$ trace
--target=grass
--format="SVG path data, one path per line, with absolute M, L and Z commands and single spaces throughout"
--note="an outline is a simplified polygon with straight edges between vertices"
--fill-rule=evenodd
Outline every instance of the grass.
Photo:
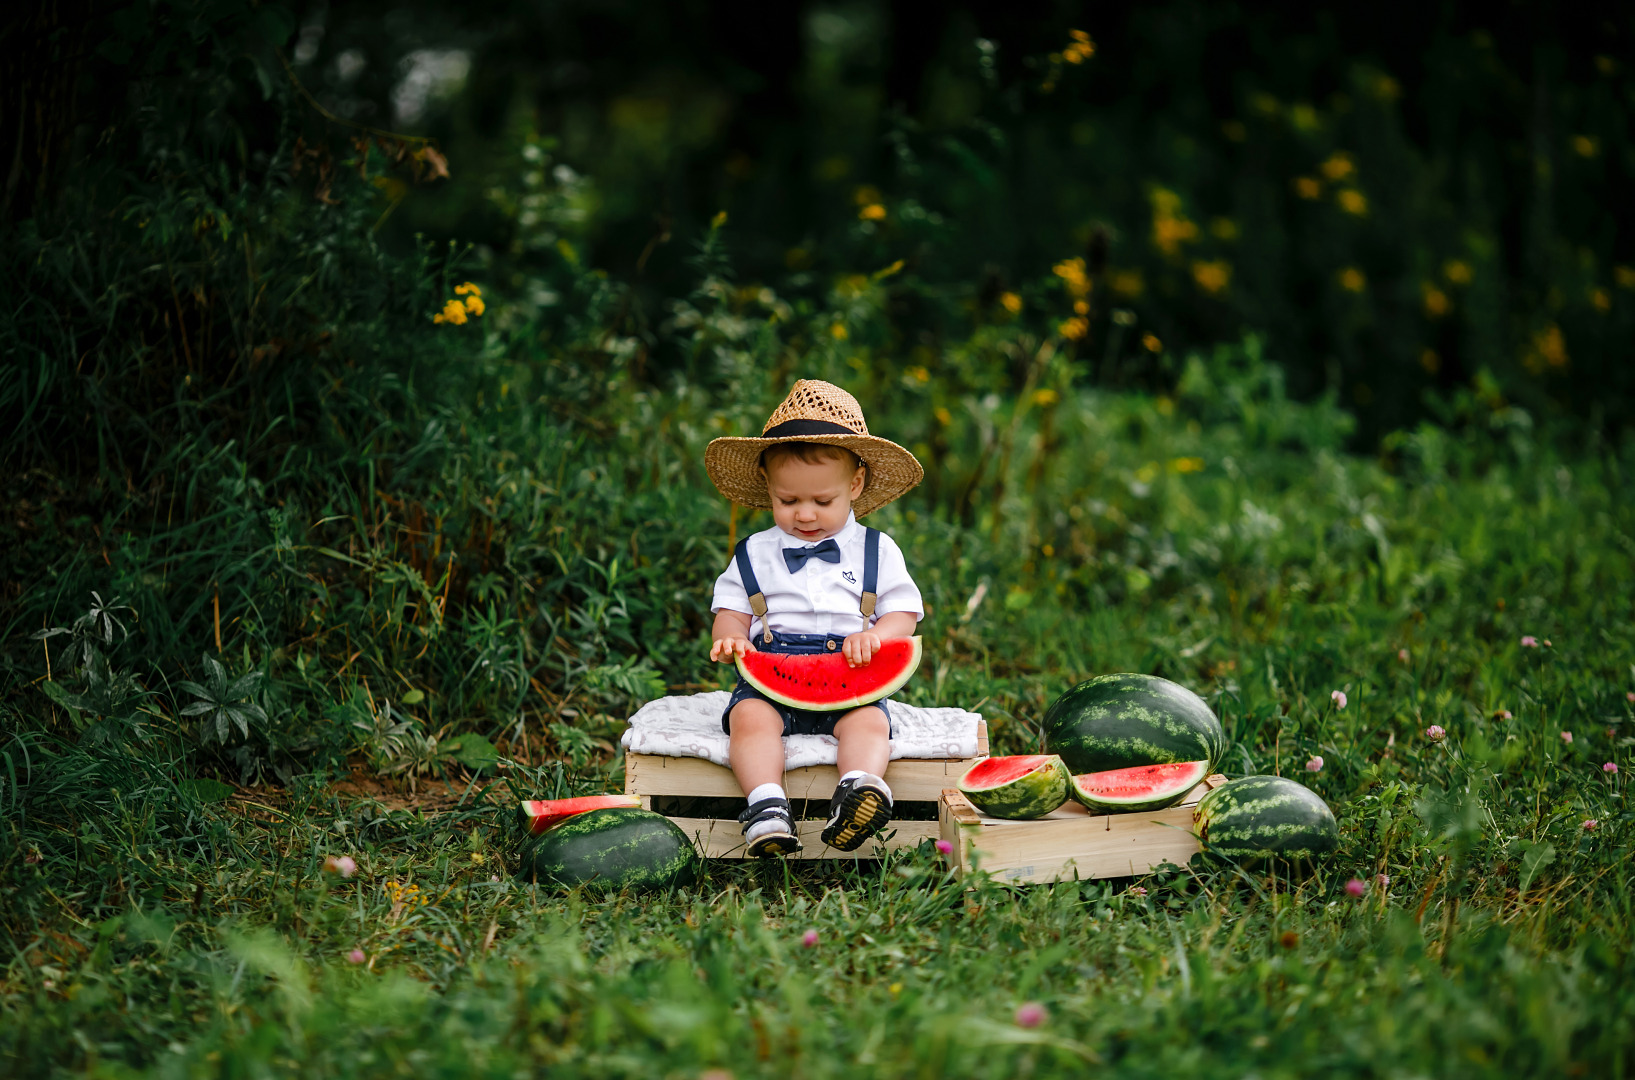
M 1153 368 L 1154 394 L 1097 390 L 1075 344 L 1012 325 L 976 327 L 929 368 L 903 362 L 890 318 L 892 274 L 846 278 L 830 295 L 789 299 L 731 285 L 717 229 L 703 243 L 698 291 L 645 325 L 617 283 L 587 272 L 556 316 L 534 318 L 491 288 L 485 322 L 428 325 L 464 273 L 441 258 L 401 266 L 370 250 L 359 225 L 310 217 L 331 266 L 372 266 L 381 279 L 354 296 L 337 270 L 321 290 L 187 228 L 171 229 L 177 288 L 154 284 L 152 254 L 84 241 L 75 259 L 34 258 L 0 333 L 33 375 L 0 387 L 31 410 L 4 443 L 7 565 L 0 616 L 0 927 L 0 1054 L 9 1074 L 706 1076 L 1061 1076 L 1104 1065 L 1129 1075 L 1628 1075 L 1634 1019 L 1628 782 L 1635 717 L 1634 445 L 1535 429 L 1529 416 L 1480 387 L 1450 403 L 1446 425 L 1397 433 L 1370 457 L 1345 451 L 1352 420 L 1328 398 L 1296 403 L 1254 341 Z M 929 605 L 926 660 L 906 698 L 981 710 L 1000 753 L 1036 749 L 1039 717 L 1058 693 L 1087 674 L 1134 669 L 1171 677 L 1207 695 L 1231 737 L 1225 772 L 1296 775 L 1331 803 L 1342 826 L 1341 850 L 1311 875 L 1253 874 L 1205 863 L 1140 879 L 1018 889 L 953 881 L 930 850 L 856 866 L 718 866 L 675 896 L 562 895 L 516 882 L 512 803 L 617 788 L 621 718 L 650 697 L 718 685 L 706 657 L 708 585 L 756 516 L 727 509 L 701 471 L 710 437 L 754 429 L 797 375 L 838 380 L 863 399 L 872 427 L 915 449 L 929 478 L 877 520 L 903 547 Z M 143 314 L 136 333 L 91 333 L 106 295 Z M 254 219 L 246 227 L 302 245 L 287 213 Z M 349 880 L 324 873 L 325 857 L 346 854 L 359 866 Z M 1016 1022 L 1025 1003 L 1045 1008 L 1037 1027 Z M 282 303 L 253 301 L 259 272 Z
M 718 425 L 681 407 L 618 428 L 610 418 L 658 405 L 637 392 L 577 430 L 518 407 L 460 406 L 494 434 L 424 458 L 433 481 L 333 521 L 223 550 L 223 657 L 242 660 L 253 616 L 275 629 L 277 603 L 315 605 L 323 627 L 260 658 L 268 725 L 355 726 L 339 757 L 235 790 L 187 779 L 235 760 L 187 735 L 180 691 L 142 677 L 109 716 L 14 691 L 5 767 L 3 1051 L 16 1074 L 497 1075 L 546 1068 L 559 1075 L 1061 1075 L 1104 1062 L 1131 1076 L 1199 1069 L 1269 1075 L 1624 1075 L 1629 1068 L 1632 884 L 1628 877 L 1632 627 L 1626 452 L 1562 458 L 1540 446 L 1426 429 L 1401 440 L 1388 459 L 1358 459 L 1301 440 L 1333 417 L 1281 399 L 1225 357 L 1201 361 L 1173 400 L 1069 390 L 1055 405 L 1056 464 L 1030 483 L 1025 452 L 1013 454 L 1011 492 L 967 527 L 947 508 L 907 502 L 882 523 L 904 543 L 932 607 L 926 670 L 909 697 L 983 705 L 1001 750 L 1031 750 L 1043 705 L 1078 676 L 1107 670 L 1154 670 L 1208 693 L 1233 738 L 1226 771 L 1298 774 L 1334 805 L 1343 827 L 1342 851 L 1311 878 L 1260 878 L 1206 865 L 1141 880 L 965 892 L 929 851 L 854 868 L 715 865 L 699 886 L 666 898 L 555 894 L 513 881 L 505 805 L 515 796 L 600 790 L 619 781 L 610 720 L 657 675 L 675 684 L 707 684 L 700 619 L 707 580 L 726 551 L 720 510 L 698 478 L 696 449 Z M 468 511 L 495 523 L 492 585 L 470 572 L 463 609 L 420 607 L 449 584 L 413 562 L 394 500 L 435 521 L 463 474 L 489 477 Z M 81 597 L 90 581 L 136 600 L 131 641 L 103 645 L 114 680 L 166 609 L 215 634 L 207 603 L 131 586 L 198 533 L 188 527 L 111 548 L 100 572 L 63 557 Z M 382 725 L 404 721 L 419 740 L 470 730 L 492 737 L 515 764 L 485 780 L 446 756 L 394 771 Z M 397 779 L 369 797 L 331 781 L 346 761 Z M 59 649 L 53 679 L 86 696 L 93 688 Z M 355 855 L 353 880 L 323 874 L 324 856 Z M 1013 1022 L 1022 1003 L 1042 1002 L 1049 1017 L 1034 1029 Z M 648 437 L 688 426 L 686 454 Z M 1037 438 L 1036 417 L 1015 429 L 1018 448 Z M 1341 889 L 1351 876 L 1370 883 L 1360 900 Z

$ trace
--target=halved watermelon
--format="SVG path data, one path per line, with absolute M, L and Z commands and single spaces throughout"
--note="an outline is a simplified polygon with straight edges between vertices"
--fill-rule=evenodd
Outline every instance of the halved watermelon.
M 531 834 L 540 834 L 572 816 L 592 810 L 608 808 L 639 808 L 641 804 L 640 797 L 636 795 L 600 795 L 554 800 L 525 800 L 519 805 L 518 819 L 524 830 Z
M 795 708 L 823 711 L 840 711 L 865 705 L 891 695 L 908 681 L 920 663 L 923 642 L 917 637 L 885 640 L 867 665 L 852 668 L 838 651 L 818 654 L 785 654 L 756 651 L 739 657 L 736 664 L 743 679 L 769 698 Z
M 1061 758 L 1055 755 L 1018 755 L 987 758 L 974 764 L 959 781 L 958 787 L 977 809 L 993 817 L 1032 819 L 1045 816 L 1062 806 L 1067 801 L 1070 776 Z
M 1114 812 L 1150 811 L 1166 808 L 1178 802 L 1209 774 L 1210 764 L 1206 759 L 1188 762 L 1152 764 L 1078 775 L 1072 778 L 1072 790 L 1075 798 L 1093 811 Z

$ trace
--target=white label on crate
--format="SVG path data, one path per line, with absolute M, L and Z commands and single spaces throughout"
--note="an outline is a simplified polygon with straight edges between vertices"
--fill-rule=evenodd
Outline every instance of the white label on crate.
M 1027 877 L 1031 877 L 1035 875 L 1035 867 L 1029 864 L 1028 866 L 1013 868 L 1004 871 L 1004 875 L 1006 879 L 1011 880 Z

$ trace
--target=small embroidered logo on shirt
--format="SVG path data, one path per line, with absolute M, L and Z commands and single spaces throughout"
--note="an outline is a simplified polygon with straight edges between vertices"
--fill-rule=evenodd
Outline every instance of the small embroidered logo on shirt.
M 855 584 L 856 580 L 852 572 L 848 570 L 842 572 L 842 576 L 848 583 Z

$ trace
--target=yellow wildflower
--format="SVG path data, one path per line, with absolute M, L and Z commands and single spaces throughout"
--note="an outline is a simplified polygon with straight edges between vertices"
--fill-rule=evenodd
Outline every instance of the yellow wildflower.
M 907 369 L 906 374 L 915 381 L 922 384 L 928 383 L 930 378 L 930 374 L 927 368 L 923 366 L 915 366 Z
M 1008 312 L 1013 315 L 1020 313 L 1023 306 L 1022 298 L 1017 293 L 1008 291 L 1002 293 L 999 298 L 1000 305 Z
M 1473 272 L 1469 264 L 1460 260 L 1455 259 L 1444 262 L 1443 273 L 1449 282 L 1459 285 L 1467 284 L 1472 280 Z
M 1321 171 L 1330 181 L 1339 181 L 1347 178 L 1355 172 L 1355 165 L 1349 154 L 1342 152 L 1335 152 L 1319 166 Z
M 939 406 L 934 409 L 934 415 L 940 425 L 947 426 L 951 424 L 952 418 L 950 411 L 945 406 Z
M 1566 366 L 1569 360 L 1562 332 L 1557 325 L 1552 324 L 1534 337 L 1534 347 L 1538 354 L 1549 366 L 1558 368 Z
M 1635 289 L 1635 268 L 1627 266 L 1614 266 L 1614 280 L 1619 287 L 1630 289 Z
M 479 295 L 473 295 L 468 297 L 464 302 L 466 310 L 472 315 L 477 316 L 483 315 L 486 309 L 486 304 Z
M 1302 176 L 1294 178 L 1293 185 L 1298 196 L 1308 200 L 1315 200 L 1321 197 L 1322 189 L 1321 181 L 1313 177 Z
M 1357 293 L 1361 293 L 1366 289 L 1367 283 L 1366 277 L 1361 270 L 1355 267 L 1346 267 L 1338 275 L 1339 284 L 1346 290 Z
M 1091 290 L 1091 283 L 1086 272 L 1085 262 L 1083 258 L 1076 257 L 1057 264 L 1053 267 L 1053 273 L 1063 279 L 1070 293 L 1076 297 L 1087 296 Z
M 1208 293 L 1217 294 L 1225 290 L 1230 282 L 1232 267 L 1223 260 L 1193 262 L 1192 271 L 1195 282 Z
M 1591 300 L 1594 307 L 1600 312 L 1604 313 L 1610 310 L 1611 306 L 1611 297 L 1609 292 L 1603 288 L 1595 288 L 1591 294 Z
M 479 287 L 470 282 L 466 282 L 454 288 L 456 296 L 469 296 L 481 297 L 482 293 Z
M 1368 211 L 1368 202 L 1366 197 L 1360 192 L 1353 189 L 1340 190 L 1336 198 L 1344 211 L 1357 216 L 1365 216 Z
M 1071 64 L 1079 64 L 1093 56 L 1095 52 L 1095 46 L 1088 34 L 1080 30 L 1070 30 L 1072 41 L 1063 51 L 1060 55 L 1062 59 Z
M 1218 239 L 1229 242 L 1235 240 L 1239 235 L 1239 228 L 1236 222 L 1229 218 L 1223 217 L 1215 217 L 1210 224 L 1210 231 Z
M 1190 473 L 1202 471 L 1205 463 L 1201 457 L 1177 457 L 1170 462 L 1171 470 L 1178 473 Z
M 843 341 L 848 339 L 849 335 L 848 331 L 844 324 L 838 321 L 831 324 L 829 328 L 830 336 L 837 341 Z
M 1424 311 L 1429 317 L 1439 318 L 1447 314 L 1451 305 L 1446 293 L 1427 282 L 1422 285 Z
M 1052 388 L 1042 388 L 1034 391 L 1031 398 L 1033 404 L 1039 406 L 1047 406 L 1056 404 L 1060 399 L 1060 395 L 1058 391 Z
M 1075 314 L 1086 316 L 1090 313 L 1090 306 L 1087 300 L 1079 300 L 1074 303 L 1073 308 Z
M 1152 192 L 1153 214 L 1153 237 L 1155 245 L 1166 255 L 1178 255 L 1180 244 L 1196 239 L 1199 228 L 1180 211 L 1180 197 L 1174 192 L 1159 188 Z
M 1147 333 L 1142 336 L 1141 342 L 1144 348 L 1153 353 L 1157 353 L 1161 351 L 1162 347 L 1162 342 L 1157 336 L 1151 333 Z
M 878 203 L 872 203 L 862 207 L 858 213 L 859 219 L 867 221 L 877 221 L 882 220 L 888 215 L 884 206 Z
M 433 317 L 434 324 L 442 324 L 463 325 L 467 320 L 467 309 L 464 303 L 458 299 L 450 299 L 445 305 L 441 312 Z
M 1599 147 L 1598 140 L 1592 137 L 1584 135 L 1577 135 L 1572 138 L 1571 143 L 1573 150 L 1582 157 L 1592 158 L 1597 155 Z
M 1058 330 L 1062 337 L 1075 341 L 1082 339 L 1088 334 L 1089 326 L 1088 322 L 1085 318 L 1076 316 L 1063 322 L 1059 325 Z
M 712 218 L 711 225 L 711 229 L 719 229 L 725 225 L 728 219 L 728 214 L 725 210 L 721 210 Z

